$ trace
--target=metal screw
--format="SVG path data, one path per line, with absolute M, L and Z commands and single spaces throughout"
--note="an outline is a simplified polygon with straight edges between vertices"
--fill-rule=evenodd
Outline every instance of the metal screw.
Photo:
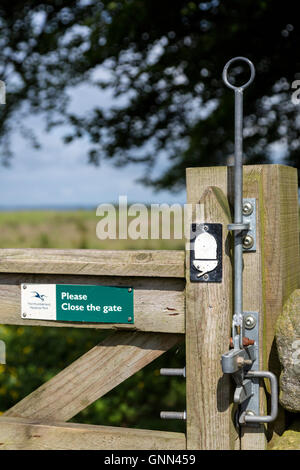
M 247 216 L 251 215 L 253 211 L 253 207 L 251 203 L 249 202 L 245 202 L 243 206 L 243 215 Z
M 206 225 L 204 225 L 204 230 L 207 231 L 209 230 L 209 227 Z
M 243 248 L 246 249 L 250 249 L 252 248 L 254 244 L 254 240 L 252 236 L 250 235 L 246 235 L 243 239 Z
M 244 321 L 246 329 L 253 329 L 255 326 L 257 322 L 255 317 L 251 314 L 246 316 Z
M 132 292 L 132 288 L 128 288 L 128 292 Z
M 209 279 L 209 275 L 207 274 L 206 273 L 203 277 L 204 280 L 208 280 Z
M 21 315 L 25 318 L 26 317 L 26 313 L 24 313 Z
M 247 410 L 245 414 L 248 416 L 256 416 L 256 413 L 255 412 L 251 410 Z
M 26 289 L 27 287 L 28 286 L 24 284 L 23 287 L 23 289 Z
M 128 317 L 128 321 L 131 322 L 132 321 L 132 317 Z

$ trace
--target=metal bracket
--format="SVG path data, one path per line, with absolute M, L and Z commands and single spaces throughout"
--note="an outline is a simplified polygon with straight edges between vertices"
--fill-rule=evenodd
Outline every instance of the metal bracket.
M 191 282 L 222 282 L 222 224 L 203 223 L 199 224 L 193 223 L 191 226 L 190 251 L 190 278 Z
M 250 371 L 259 371 L 259 312 L 244 312 L 243 315 L 245 330 L 245 335 L 251 340 L 255 342 L 253 346 L 254 349 L 255 359 L 245 373 L 247 377 L 247 373 Z M 241 413 L 250 413 L 254 414 L 258 416 L 260 412 L 260 399 L 259 380 L 254 377 L 250 379 L 251 382 L 252 394 L 246 400 L 241 403 Z M 248 377 L 245 381 L 249 381 Z
M 256 250 L 256 198 L 243 198 L 243 224 L 250 225 L 246 232 L 245 230 L 245 235 L 243 239 L 243 252 L 255 252 Z

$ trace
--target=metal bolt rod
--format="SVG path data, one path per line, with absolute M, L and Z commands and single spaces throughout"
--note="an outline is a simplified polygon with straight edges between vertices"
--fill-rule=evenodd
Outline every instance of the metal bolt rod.
M 253 81 L 255 72 L 253 64 L 247 59 L 243 57 L 236 57 L 227 62 L 223 71 L 223 79 L 225 84 L 230 88 L 234 90 L 235 96 L 235 154 L 234 177 L 234 224 L 242 224 L 243 220 L 243 137 L 242 133 L 243 129 L 243 90 Z M 238 320 L 241 318 L 243 311 L 243 284 L 242 280 L 243 260 L 242 231 L 238 231 L 234 230 L 234 311 L 235 319 Z M 228 80 L 228 68 L 234 61 L 245 61 L 250 66 L 251 76 L 248 82 L 242 86 L 238 87 L 231 84 Z M 234 348 L 243 349 L 243 344 L 244 328 L 240 327 L 238 337 L 233 330 Z
M 242 134 L 243 112 L 243 90 L 235 90 L 235 156 L 234 179 L 235 183 L 234 192 L 234 223 L 238 224 L 242 223 L 242 212 L 243 202 L 242 197 L 243 181 L 242 158 Z M 242 232 L 234 231 L 234 281 L 235 285 L 234 292 L 234 312 L 237 317 L 241 315 L 243 311 L 243 305 L 242 301 L 243 293 L 243 284 L 242 280 L 243 260 Z M 240 327 L 239 342 L 239 347 L 243 349 L 243 342 L 242 340 L 244 333 Z
M 161 411 L 160 414 L 160 418 L 163 419 L 171 419 L 186 420 L 186 411 L 181 412 L 171 411 Z
M 181 376 L 186 377 L 186 372 L 185 368 L 164 368 L 160 369 L 160 375 L 165 376 Z

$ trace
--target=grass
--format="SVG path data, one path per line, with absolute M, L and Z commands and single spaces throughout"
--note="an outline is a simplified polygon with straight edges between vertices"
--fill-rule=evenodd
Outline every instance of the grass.
M 31 211 L 0 212 L 0 228 L 1 232 L 0 243 L 0 248 L 58 248 L 65 249 L 69 248 L 122 250 L 123 249 L 184 249 L 184 241 L 175 239 L 167 240 L 160 239 L 156 240 L 147 239 L 147 240 L 140 239 L 136 240 L 99 240 L 96 235 L 96 228 L 100 218 L 96 216 L 96 212 L 91 210 L 63 211 Z M 171 234 L 173 225 L 171 223 Z

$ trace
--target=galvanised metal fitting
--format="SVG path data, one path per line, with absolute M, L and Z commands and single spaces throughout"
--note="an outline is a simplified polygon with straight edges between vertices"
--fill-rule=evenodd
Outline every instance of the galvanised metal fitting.
M 243 248 L 246 249 L 250 249 L 252 248 L 254 244 L 254 240 L 252 236 L 248 234 L 243 237 Z
M 246 316 L 244 320 L 245 328 L 249 330 L 249 329 L 253 329 L 256 325 L 257 322 L 255 317 L 252 315 L 250 314 Z
M 179 376 L 186 377 L 186 371 L 185 367 L 183 368 L 164 368 L 160 369 L 160 375 L 165 376 Z
M 232 325 L 232 343 L 233 349 L 222 355 L 222 369 L 224 373 L 231 374 L 236 384 L 234 395 L 234 402 L 239 404 L 241 413 L 239 419 L 240 424 L 255 425 L 266 422 L 271 422 L 276 418 L 278 409 L 278 400 L 277 379 L 275 375 L 267 371 L 259 371 L 259 312 L 243 312 L 243 251 L 256 251 L 256 238 L 255 234 L 256 218 L 255 199 L 243 200 L 243 90 L 253 82 L 255 70 L 251 61 L 244 57 L 236 57 L 227 62 L 223 71 L 223 79 L 225 84 L 235 92 L 235 126 L 234 197 L 234 222 L 228 225 L 228 229 L 233 231 L 234 245 L 234 309 Z M 228 68 L 236 61 L 246 62 L 250 68 L 250 78 L 243 86 L 236 86 L 228 81 Z M 260 394 L 258 378 L 269 378 L 271 385 L 271 415 L 259 416 L 260 404 Z M 245 341 L 245 328 L 247 328 L 252 344 Z
M 171 411 L 161 411 L 160 414 L 160 418 L 163 419 L 171 419 L 186 420 L 186 411 L 181 412 Z
M 248 201 L 243 204 L 243 215 L 247 216 L 251 215 L 254 209 L 252 205 L 249 201 Z

